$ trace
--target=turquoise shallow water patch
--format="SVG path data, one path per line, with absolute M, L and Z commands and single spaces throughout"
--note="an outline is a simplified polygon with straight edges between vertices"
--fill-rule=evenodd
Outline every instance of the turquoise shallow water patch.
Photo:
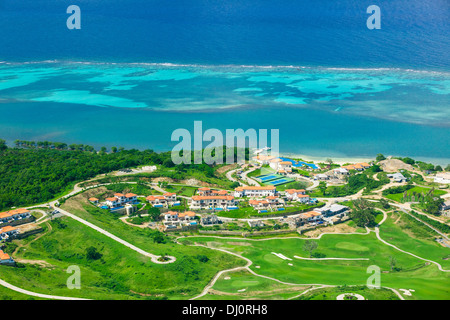
M 55 91 L 47 96 L 35 98 L 32 98 L 33 101 L 43 101 L 65 103 L 79 104 L 83 104 L 102 107 L 112 107 L 133 108 L 137 108 L 148 107 L 145 103 L 140 102 L 136 102 L 128 99 L 117 97 L 98 94 L 94 94 L 88 91 L 78 90 L 69 90 L 65 91 Z
M 24 101 L 46 101 L 104 107 L 133 108 L 150 108 L 167 111 L 181 111 L 220 110 L 244 106 L 295 107 L 334 111 L 339 106 L 340 114 L 350 114 L 406 122 L 450 126 L 450 77 L 449 73 L 427 72 L 393 69 L 338 69 L 314 67 L 304 68 L 268 67 L 210 66 L 151 64 L 42 63 L 38 64 L 3 64 L 0 68 L 0 90 L 6 92 L 2 98 Z

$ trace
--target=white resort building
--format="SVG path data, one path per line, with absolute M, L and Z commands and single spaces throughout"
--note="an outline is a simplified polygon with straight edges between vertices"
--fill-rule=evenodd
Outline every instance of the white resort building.
M 277 158 L 270 161 L 269 166 L 273 169 L 277 171 L 277 173 L 282 174 L 292 173 L 292 162 L 290 161 L 284 161 L 279 158 Z
M 190 208 L 194 210 L 197 209 L 210 208 L 208 207 L 216 208 L 220 208 L 225 209 L 230 206 L 235 206 L 236 202 L 234 196 L 227 195 L 221 196 L 203 196 L 195 195 L 197 196 L 192 196 L 190 203 Z
M 157 207 L 167 207 L 177 201 L 177 198 L 176 193 L 166 193 L 162 195 L 151 195 L 147 197 L 146 198 L 146 199 L 152 206 Z
M 276 187 L 274 186 L 241 186 L 243 187 L 238 187 L 235 189 L 234 196 L 237 197 L 260 197 L 275 196 L 276 194 Z
M 125 205 L 125 204 L 136 203 L 137 199 L 137 195 L 132 193 L 123 194 L 121 193 L 116 193 L 115 192 L 114 197 L 106 198 L 106 203 L 108 207 L 113 208 L 119 207 Z M 95 203 L 95 198 L 92 198 L 88 200 L 92 201 L 91 202 Z

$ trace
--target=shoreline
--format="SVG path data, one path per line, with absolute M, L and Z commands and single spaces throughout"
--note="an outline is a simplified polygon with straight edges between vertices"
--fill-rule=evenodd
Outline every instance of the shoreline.
M 338 164 L 342 166 L 343 165 L 347 163 L 352 163 L 367 162 L 374 161 L 375 157 L 372 158 L 368 157 L 363 157 L 353 156 L 355 157 L 347 156 L 338 157 L 328 156 L 314 156 L 302 154 L 286 153 L 287 154 L 280 153 L 281 156 L 284 156 L 296 159 L 300 158 L 307 162 L 312 161 L 317 164 L 318 163 L 326 163 L 326 159 L 332 159 L 334 164 Z
M 318 156 L 302 154 L 293 153 L 285 152 L 287 153 L 280 152 L 279 155 L 290 158 L 298 159 L 298 158 L 302 159 L 307 162 L 312 161 L 317 164 L 318 163 L 325 163 L 328 158 L 332 159 L 334 164 L 338 164 L 342 166 L 347 163 L 351 163 L 368 162 L 375 161 L 376 156 L 372 157 L 356 156 L 347 156 L 343 155 L 334 157 L 335 156 Z M 409 157 L 415 160 L 433 164 L 434 165 L 439 165 L 445 167 L 450 164 L 450 158 L 432 158 L 417 156 L 412 156 L 392 155 L 384 154 L 385 158 L 394 157 Z

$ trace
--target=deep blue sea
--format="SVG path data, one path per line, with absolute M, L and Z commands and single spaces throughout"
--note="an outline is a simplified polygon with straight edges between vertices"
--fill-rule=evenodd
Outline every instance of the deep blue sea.
M 379 153 L 420 158 L 442 164 L 450 163 L 450 2 L 413 0 L 341 1 L 326 0 L 266 1 L 173 0 L 169 1 L 135 0 L 20 1 L 0 0 L 0 137 L 10 142 L 16 139 L 61 141 L 111 147 L 116 146 L 170 150 L 176 143 L 170 140 L 172 131 L 178 128 L 192 129 L 194 120 L 202 120 L 204 128 L 233 129 L 280 129 L 280 152 L 328 157 L 372 157 Z M 373 3 L 381 7 L 381 30 L 368 30 L 366 8 Z M 67 6 L 75 4 L 81 8 L 81 30 L 67 30 Z

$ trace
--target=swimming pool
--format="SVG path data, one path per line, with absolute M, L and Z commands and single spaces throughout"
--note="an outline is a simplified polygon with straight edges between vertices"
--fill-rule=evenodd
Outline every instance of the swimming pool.
M 287 158 L 281 157 L 279 158 L 283 161 L 287 161 L 291 162 L 293 167 L 302 167 L 304 165 L 309 167 L 313 169 L 319 169 L 319 168 L 316 164 L 303 162 L 304 161 L 298 161 L 298 162 L 294 160 Z

